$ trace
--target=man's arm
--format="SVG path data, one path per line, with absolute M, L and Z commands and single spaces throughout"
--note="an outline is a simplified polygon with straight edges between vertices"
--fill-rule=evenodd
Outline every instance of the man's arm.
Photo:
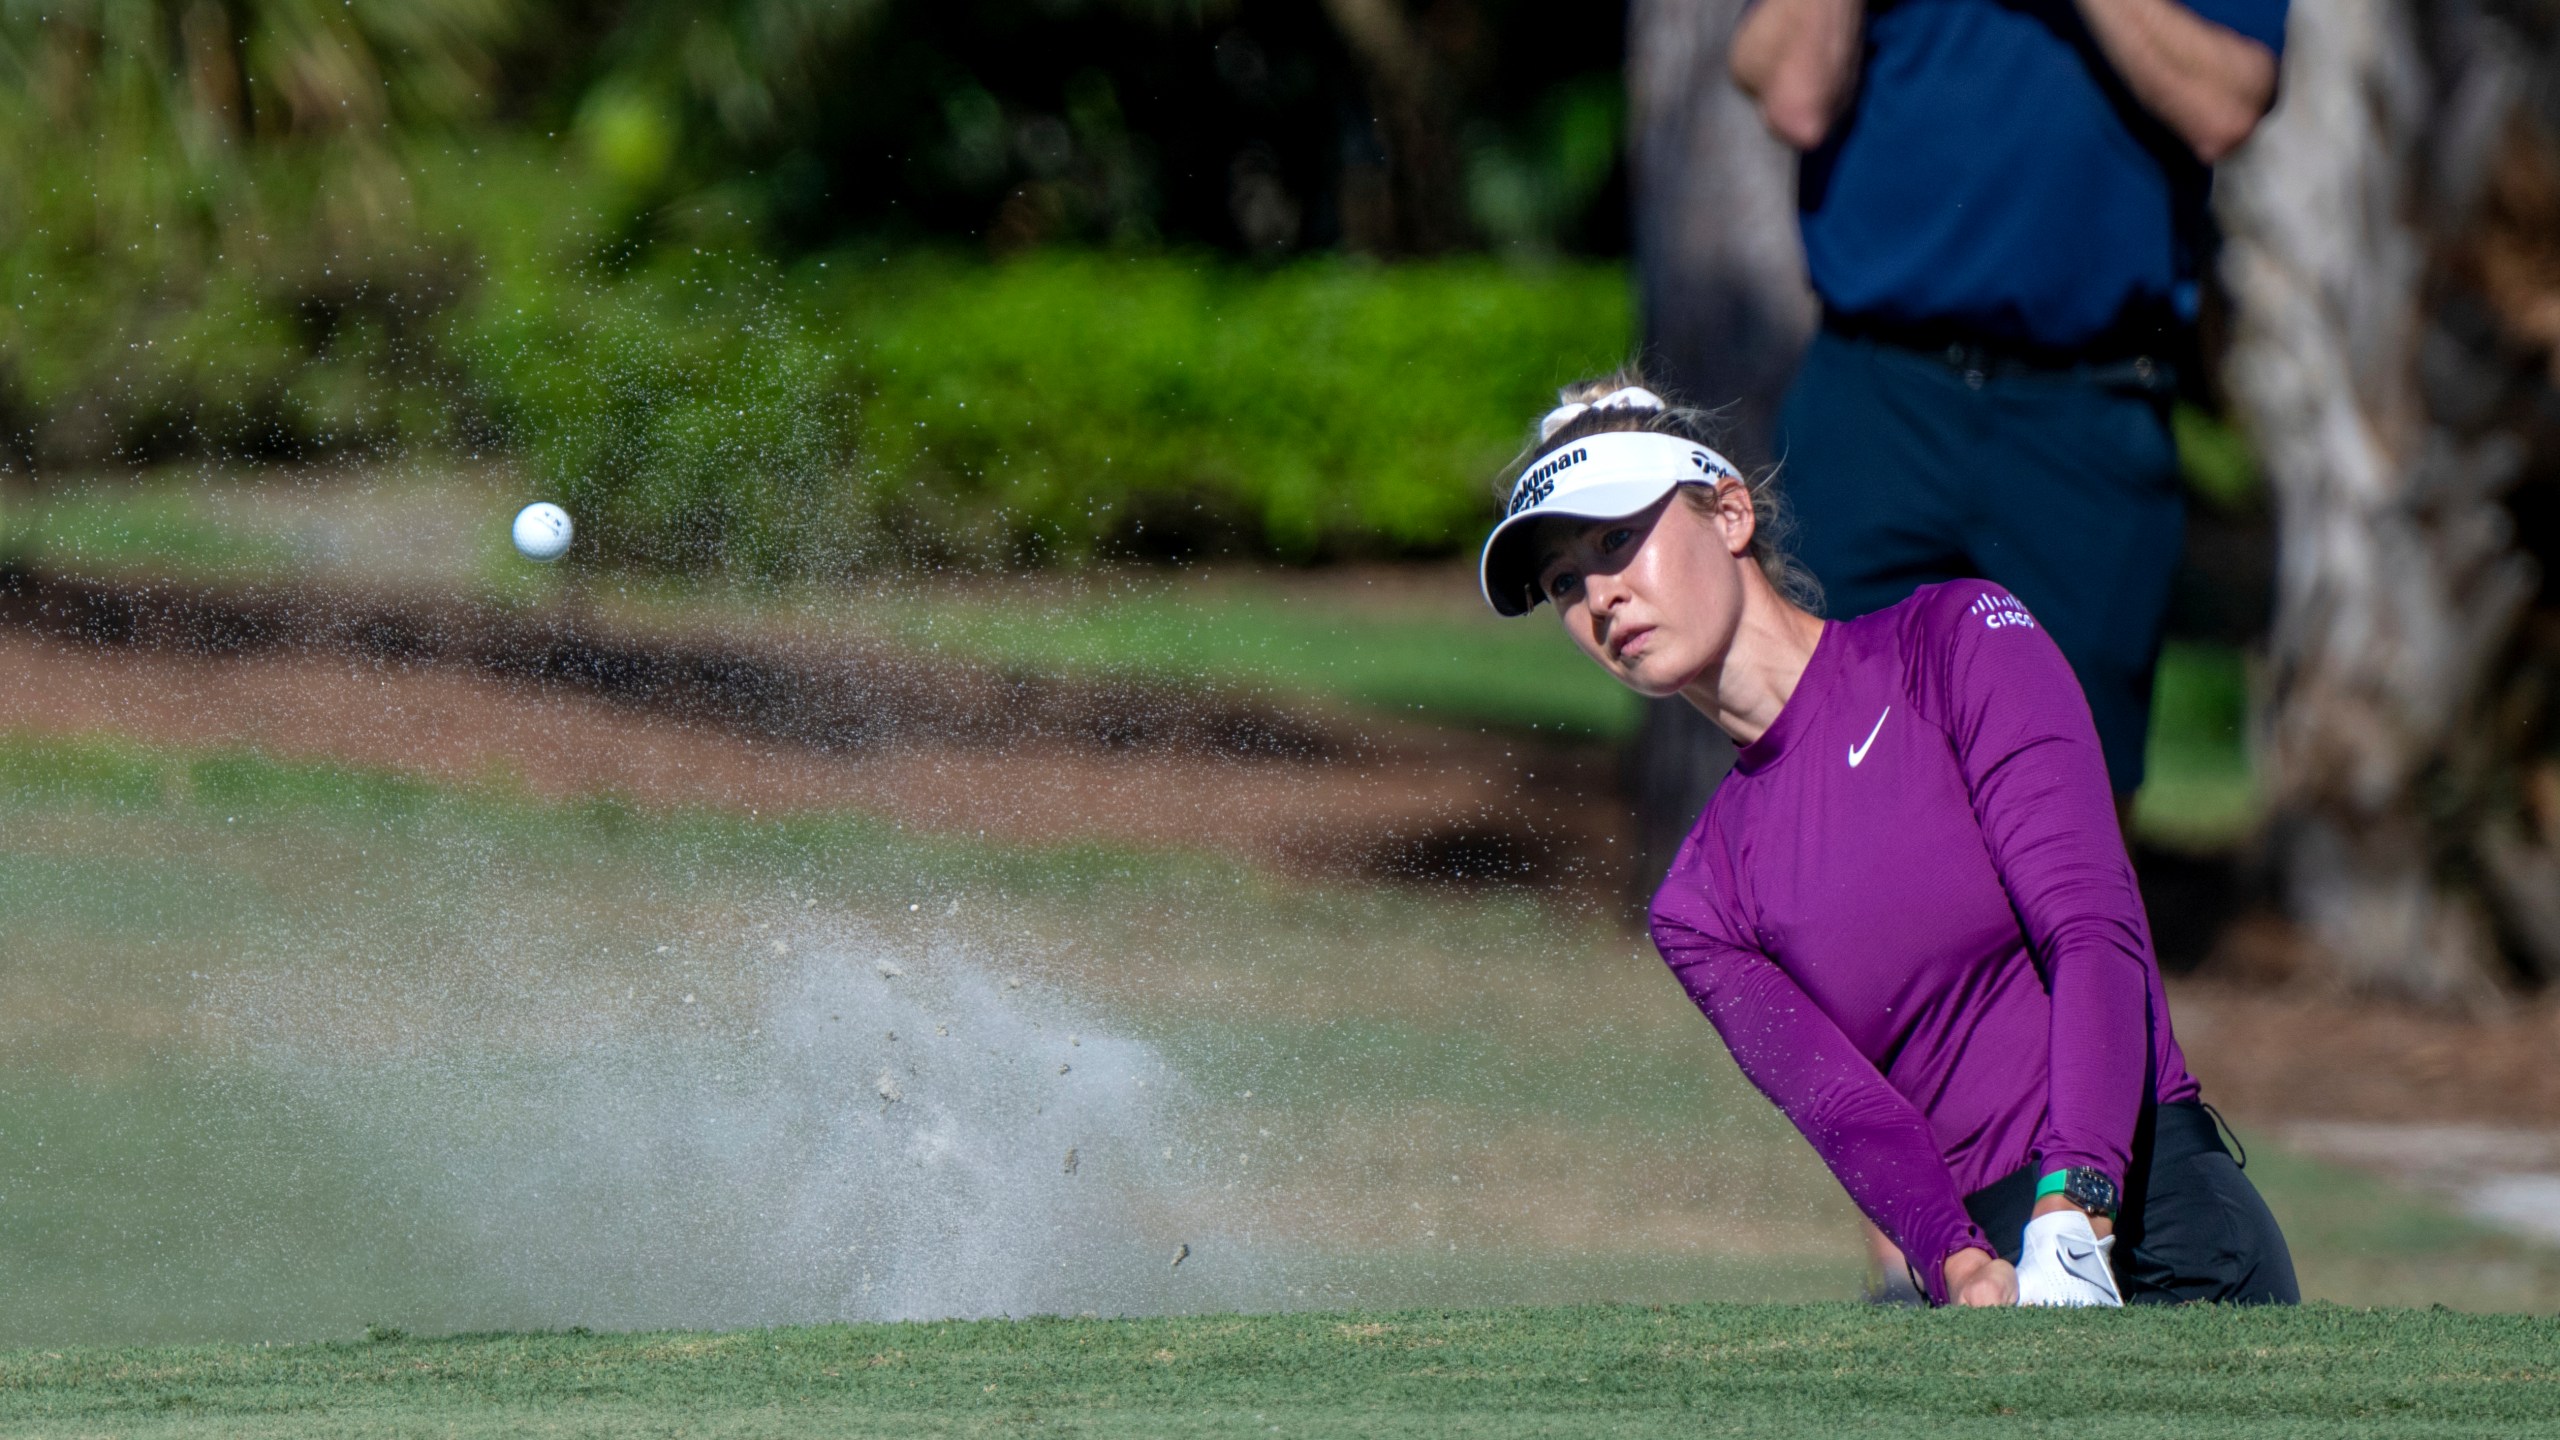
M 2184 141 L 2207 166 L 2216 163 L 2247 138 L 2274 101 L 2277 76 L 2277 57 L 2266 45 L 2202 17 L 2176 0 L 2078 0 L 2079 8 L 2097 42 L 2135 97 Z
M 1745 13 L 1737 27 L 1730 52 L 1729 67 L 1738 86 L 1756 101 L 1765 124 L 1784 142 L 1801 151 L 1818 147 L 1849 101 L 1854 87 L 1864 19 L 1864 0 L 1760 0 Z

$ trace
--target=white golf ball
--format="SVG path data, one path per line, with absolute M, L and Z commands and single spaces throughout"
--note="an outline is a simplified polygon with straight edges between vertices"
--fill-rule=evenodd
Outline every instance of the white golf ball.
M 512 530 L 513 544 L 528 559 L 544 562 L 556 560 L 568 549 L 574 534 L 574 525 L 566 511 L 550 502 L 536 502 L 523 508 L 514 519 Z

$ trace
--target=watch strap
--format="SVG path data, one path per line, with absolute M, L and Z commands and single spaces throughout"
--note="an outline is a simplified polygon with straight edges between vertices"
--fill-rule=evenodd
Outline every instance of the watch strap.
M 2121 1192 L 2115 1181 L 2102 1172 L 2090 1167 L 2072 1167 L 2046 1174 L 2037 1185 L 2037 1200 L 2056 1193 L 2093 1215 L 2113 1216 L 2121 1204 Z

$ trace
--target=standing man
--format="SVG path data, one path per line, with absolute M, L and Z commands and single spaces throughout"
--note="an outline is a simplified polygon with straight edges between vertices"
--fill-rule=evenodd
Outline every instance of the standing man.
M 1805 561 L 1825 585 L 1831 614 L 1845 618 L 1887 607 L 1929 582 L 1981 576 L 2009 588 L 2054 636 L 2087 693 L 2121 811 L 2141 782 L 2154 669 L 2185 523 L 2168 410 L 2181 368 L 2193 365 L 2199 267 L 2210 257 L 2209 166 L 2243 141 L 2273 101 L 2287 0 L 1759 0 L 1735 32 L 1731 70 L 1776 135 L 1800 151 L 1799 222 L 1823 325 L 1779 414 L 1779 441 Z

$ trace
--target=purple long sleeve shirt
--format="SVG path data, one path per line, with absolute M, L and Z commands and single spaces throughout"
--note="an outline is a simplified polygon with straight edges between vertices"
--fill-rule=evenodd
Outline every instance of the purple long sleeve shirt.
M 1751 1079 L 1799 1128 L 1861 1208 L 1913 1261 L 1934 1303 L 1946 1300 L 1943 1261 L 1964 1246 L 1992 1247 L 1964 1210 L 1961 1197 L 2033 1160 L 2042 1171 L 2089 1165 L 2122 1182 L 2144 1095 L 2168 1104 L 2198 1095 L 2177 1044 L 2092 721 L 2072 670 L 2026 609 L 1997 586 L 1968 581 L 1931 586 L 1886 611 L 1827 625 L 1794 692 L 1769 730 L 1747 747 L 1676 858 L 1652 906 L 1652 934 L 1665 960 Z

